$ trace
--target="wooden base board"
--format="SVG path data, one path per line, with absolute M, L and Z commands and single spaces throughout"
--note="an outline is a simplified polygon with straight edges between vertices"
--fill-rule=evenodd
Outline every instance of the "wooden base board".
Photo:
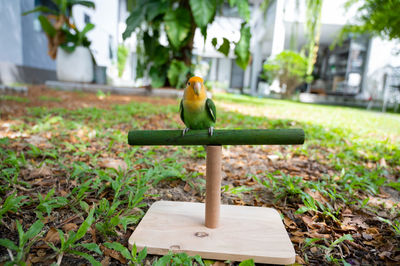
M 135 243 L 139 251 L 146 247 L 149 254 L 165 255 L 170 249 L 174 252 L 184 252 L 192 256 L 197 254 L 206 259 L 241 261 L 252 258 L 256 263 L 287 264 L 295 263 L 295 251 L 283 224 L 279 214 L 276 210 L 271 208 L 242 206 L 221 205 L 220 226 L 214 230 L 204 226 L 205 205 L 203 203 L 158 201 L 153 204 L 129 239 L 129 248 Z

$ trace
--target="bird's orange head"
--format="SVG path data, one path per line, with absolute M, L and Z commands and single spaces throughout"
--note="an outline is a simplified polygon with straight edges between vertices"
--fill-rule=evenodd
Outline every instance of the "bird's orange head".
M 195 77 L 191 77 L 187 83 L 187 87 L 185 89 L 184 93 L 184 97 L 185 99 L 190 101 L 203 100 L 207 98 L 206 90 L 201 77 L 193 76 Z

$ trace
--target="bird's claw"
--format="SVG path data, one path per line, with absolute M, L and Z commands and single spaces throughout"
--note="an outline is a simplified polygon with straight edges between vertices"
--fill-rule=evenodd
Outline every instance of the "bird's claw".
M 214 128 L 215 127 L 209 127 L 208 131 L 209 135 L 209 136 L 213 136 Z
M 182 136 L 184 136 L 189 130 L 189 128 L 185 128 L 182 132 Z

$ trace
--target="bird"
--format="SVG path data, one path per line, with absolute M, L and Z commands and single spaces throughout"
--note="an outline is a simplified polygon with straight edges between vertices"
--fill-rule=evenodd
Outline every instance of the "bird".
M 212 136 L 214 131 L 214 126 L 216 122 L 216 108 L 214 103 L 211 99 L 207 98 L 206 87 L 205 89 L 203 78 L 195 76 L 189 79 L 185 88 L 182 100 L 180 102 L 180 107 L 179 109 L 181 121 L 185 124 L 186 128 L 183 130 L 182 135 L 183 136 L 191 129 L 208 129 L 209 136 Z

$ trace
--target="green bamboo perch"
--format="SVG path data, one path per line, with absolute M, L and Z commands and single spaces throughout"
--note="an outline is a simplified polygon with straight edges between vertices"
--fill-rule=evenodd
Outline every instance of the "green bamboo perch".
M 133 130 L 128 133 L 128 141 L 129 145 L 141 146 L 150 145 L 232 145 L 269 145 L 300 144 L 304 144 L 304 131 L 301 129 L 250 129 L 246 130 L 214 130 L 213 136 L 209 136 L 208 130 L 190 130 L 182 137 L 182 130 Z

